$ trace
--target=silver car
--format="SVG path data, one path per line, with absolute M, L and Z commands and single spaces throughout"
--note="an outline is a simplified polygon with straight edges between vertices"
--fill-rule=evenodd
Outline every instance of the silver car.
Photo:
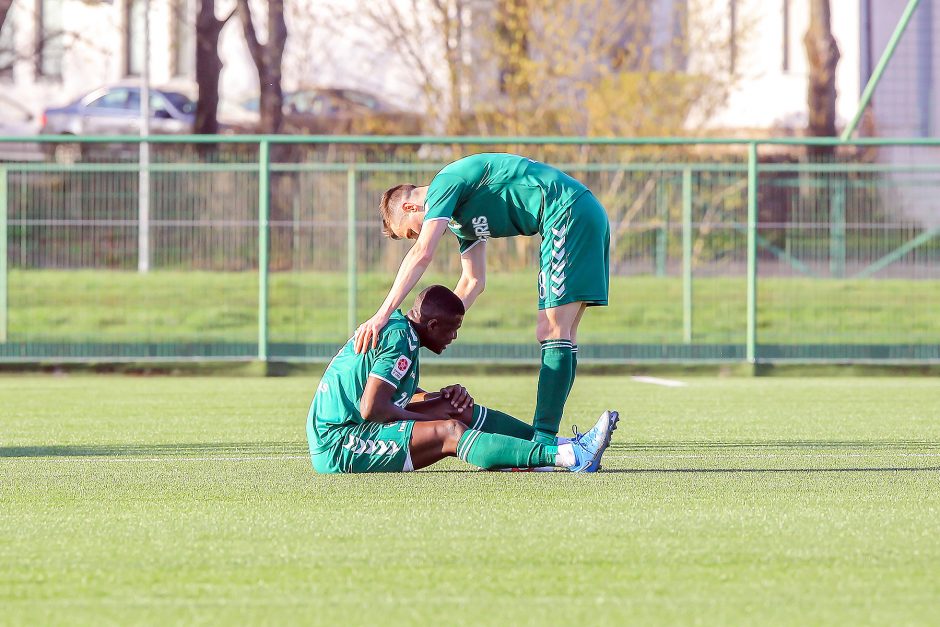
M 7 142 L 0 142 L 0 161 L 43 161 L 44 155 L 38 143 L 29 140 L 37 135 L 39 131 L 39 124 L 31 114 L 22 107 L 13 102 L 0 97 L 0 136 L 21 139 L 23 141 Z
M 141 91 L 138 86 L 116 85 L 95 90 L 63 107 L 45 109 L 41 122 L 41 133 L 59 135 L 139 135 L 141 127 L 140 111 Z M 150 131 L 155 134 L 184 134 L 193 132 L 196 104 L 181 93 L 159 89 L 150 89 Z M 80 158 L 83 151 L 93 149 L 92 145 L 62 144 L 47 144 L 50 153 L 60 162 L 70 162 Z M 113 149 L 105 151 L 114 154 Z

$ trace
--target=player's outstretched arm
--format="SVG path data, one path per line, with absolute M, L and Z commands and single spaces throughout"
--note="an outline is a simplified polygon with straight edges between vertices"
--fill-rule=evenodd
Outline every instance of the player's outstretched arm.
M 469 309 L 479 295 L 484 291 L 486 274 L 486 240 L 480 240 L 468 250 L 461 255 L 461 265 L 462 271 L 461 276 L 454 290 L 455 294 L 463 301 L 465 309 Z
M 392 313 L 398 308 L 420 279 L 433 258 L 437 245 L 447 226 L 447 220 L 435 220 L 425 223 L 418 238 L 403 260 L 390 292 L 376 314 L 356 329 L 354 346 L 357 353 L 361 353 L 377 345 L 379 335 Z

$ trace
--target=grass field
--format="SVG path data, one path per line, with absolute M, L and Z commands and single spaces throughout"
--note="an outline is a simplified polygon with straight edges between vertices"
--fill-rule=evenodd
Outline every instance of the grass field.
M 10 273 L 9 334 L 10 341 L 189 342 L 253 342 L 257 339 L 258 277 L 250 273 L 156 271 L 147 275 L 112 271 L 15 271 Z M 940 343 L 940 280 L 845 280 L 767 277 L 760 280 L 758 291 L 758 334 L 762 343 Z M 681 343 L 683 339 L 683 286 L 680 278 L 615 277 L 611 280 L 610 307 L 590 312 L 580 329 L 579 340 L 592 343 Z M 347 336 L 347 276 L 342 273 L 273 273 L 270 278 L 269 335 L 271 342 L 342 342 Z M 533 343 L 537 294 L 534 273 L 505 273 L 494 270 L 483 293 L 461 332 L 462 342 Z M 695 278 L 693 284 L 692 341 L 704 343 L 744 343 L 746 322 L 746 281 L 742 278 Z M 393 276 L 372 273 L 359 276 L 358 321 L 369 319 L 386 294 Z M 431 275 L 419 287 L 439 282 L 452 287 L 457 276 Z
M 586 427 L 606 405 L 620 408 L 624 418 L 607 455 L 603 474 L 477 472 L 455 461 L 412 475 L 314 476 L 306 454 L 303 421 L 315 381 L 307 378 L 261 379 L 7 376 L 0 379 L 0 620 L 8 624 L 170 623 L 447 624 L 936 624 L 940 576 L 940 386 L 932 379 L 686 379 L 687 387 L 666 388 L 615 377 L 580 376 L 569 404 L 569 417 Z M 530 418 L 535 376 L 462 377 L 479 401 Z M 452 381 L 436 375 L 423 381 L 430 388 Z

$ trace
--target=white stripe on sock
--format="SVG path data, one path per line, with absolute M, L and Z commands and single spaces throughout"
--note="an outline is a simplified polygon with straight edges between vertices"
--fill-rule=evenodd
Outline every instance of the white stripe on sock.
M 471 428 L 472 429 L 477 430 L 481 429 L 486 420 L 487 412 L 487 408 L 484 406 L 480 406 L 480 411 L 477 419 Z
M 458 455 L 463 461 L 468 462 L 467 458 L 473 446 L 481 433 L 480 431 L 475 431 L 467 438 L 466 445 L 463 447 L 462 458 L 460 452 Z

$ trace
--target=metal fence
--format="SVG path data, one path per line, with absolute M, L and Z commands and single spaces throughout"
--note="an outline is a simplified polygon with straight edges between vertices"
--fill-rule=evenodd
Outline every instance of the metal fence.
M 376 205 L 383 189 L 400 181 L 426 184 L 441 166 L 462 155 L 483 151 L 512 151 L 555 164 L 587 183 L 609 211 L 612 232 L 610 306 L 587 312 L 577 339 L 585 362 L 844 362 L 921 363 L 940 360 L 940 140 L 768 140 L 500 138 L 153 137 L 142 160 L 138 138 L 70 138 L 76 162 L 0 163 L 0 361 L 326 360 L 383 299 L 408 244 L 382 239 Z M 490 241 L 487 289 L 467 317 L 461 337 L 441 359 L 483 361 L 536 360 L 536 237 Z M 448 239 L 420 287 L 436 281 L 453 286 L 460 272 L 456 244 Z M 820 159 L 817 148 L 829 146 L 834 153 Z M 64 138 L 40 138 L 49 145 Z

